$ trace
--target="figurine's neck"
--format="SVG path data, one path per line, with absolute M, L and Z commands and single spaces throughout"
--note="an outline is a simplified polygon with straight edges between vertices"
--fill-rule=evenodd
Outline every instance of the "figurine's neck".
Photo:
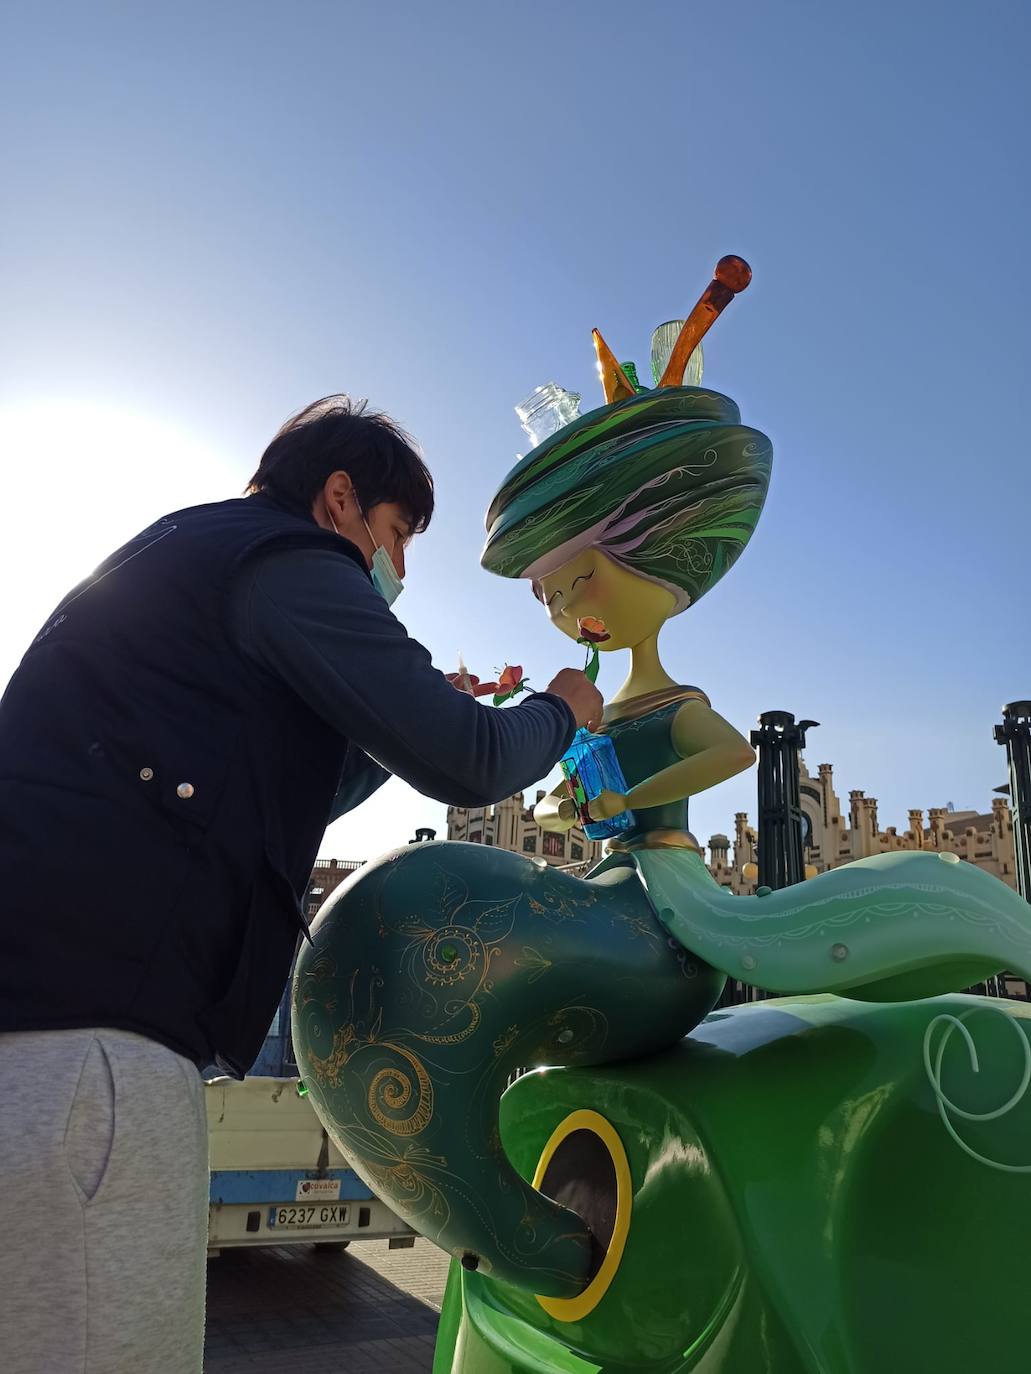
M 659 636 L 655 635 L 631 648 L 631 669 L 628 677 L 611 701 L 616 703 L 678 685 L 666 672 L 659 661 L 657 644 Z

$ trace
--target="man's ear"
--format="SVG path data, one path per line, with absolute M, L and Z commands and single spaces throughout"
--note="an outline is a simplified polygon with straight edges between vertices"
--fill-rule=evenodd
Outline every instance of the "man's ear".
M 334 510 L 345 508 L 354 497 L 354 486 L 350 476 L 345 470 L 339 470 L 332 473 L 327 479 L 323 489 L 323 494 L 328 504 L 332 505 Z
M 312 514 L 316 523 L 327 529 L 335 529 L 337 533 L 341 532 L 341 525 L 348 523 L 348 517 L 353 518 L 357 511 L 357 500 L 350 475 L 345 471 L 339 470 L 331 473 L 313 501 Z

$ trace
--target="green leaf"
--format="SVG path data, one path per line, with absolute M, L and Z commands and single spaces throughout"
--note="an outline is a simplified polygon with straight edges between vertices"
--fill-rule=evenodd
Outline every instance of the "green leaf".
M 524 677 L 509 692 L 495 694 L 493 698 L 493 706 L 500 706 L 514 697 L 527 689 L 528 678 Z

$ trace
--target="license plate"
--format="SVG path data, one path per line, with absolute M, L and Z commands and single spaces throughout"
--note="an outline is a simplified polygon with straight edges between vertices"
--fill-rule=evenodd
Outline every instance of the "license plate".
M 346 1205 L 336 1204 L 313 1204 L 309 1205 L 286 1205 L 269 1209 L 268 1228 L 278 1230 L 303 1230 L 344 1225 L 348 1222 L 349 1209 Z

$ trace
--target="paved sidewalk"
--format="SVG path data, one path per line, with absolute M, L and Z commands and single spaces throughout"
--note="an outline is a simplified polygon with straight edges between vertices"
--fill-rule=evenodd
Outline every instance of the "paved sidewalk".
M 430 1374 L 438 1315 L 447 1275 L 448 1257 L 421 1238 L 412 1249 L 389 1251 L 386 1241 L 357 1243 L 345 1252 L 321 1252 L 305 1246 L 228 1251 L 209 1263 L 205 1374 L 388 1374 Z

